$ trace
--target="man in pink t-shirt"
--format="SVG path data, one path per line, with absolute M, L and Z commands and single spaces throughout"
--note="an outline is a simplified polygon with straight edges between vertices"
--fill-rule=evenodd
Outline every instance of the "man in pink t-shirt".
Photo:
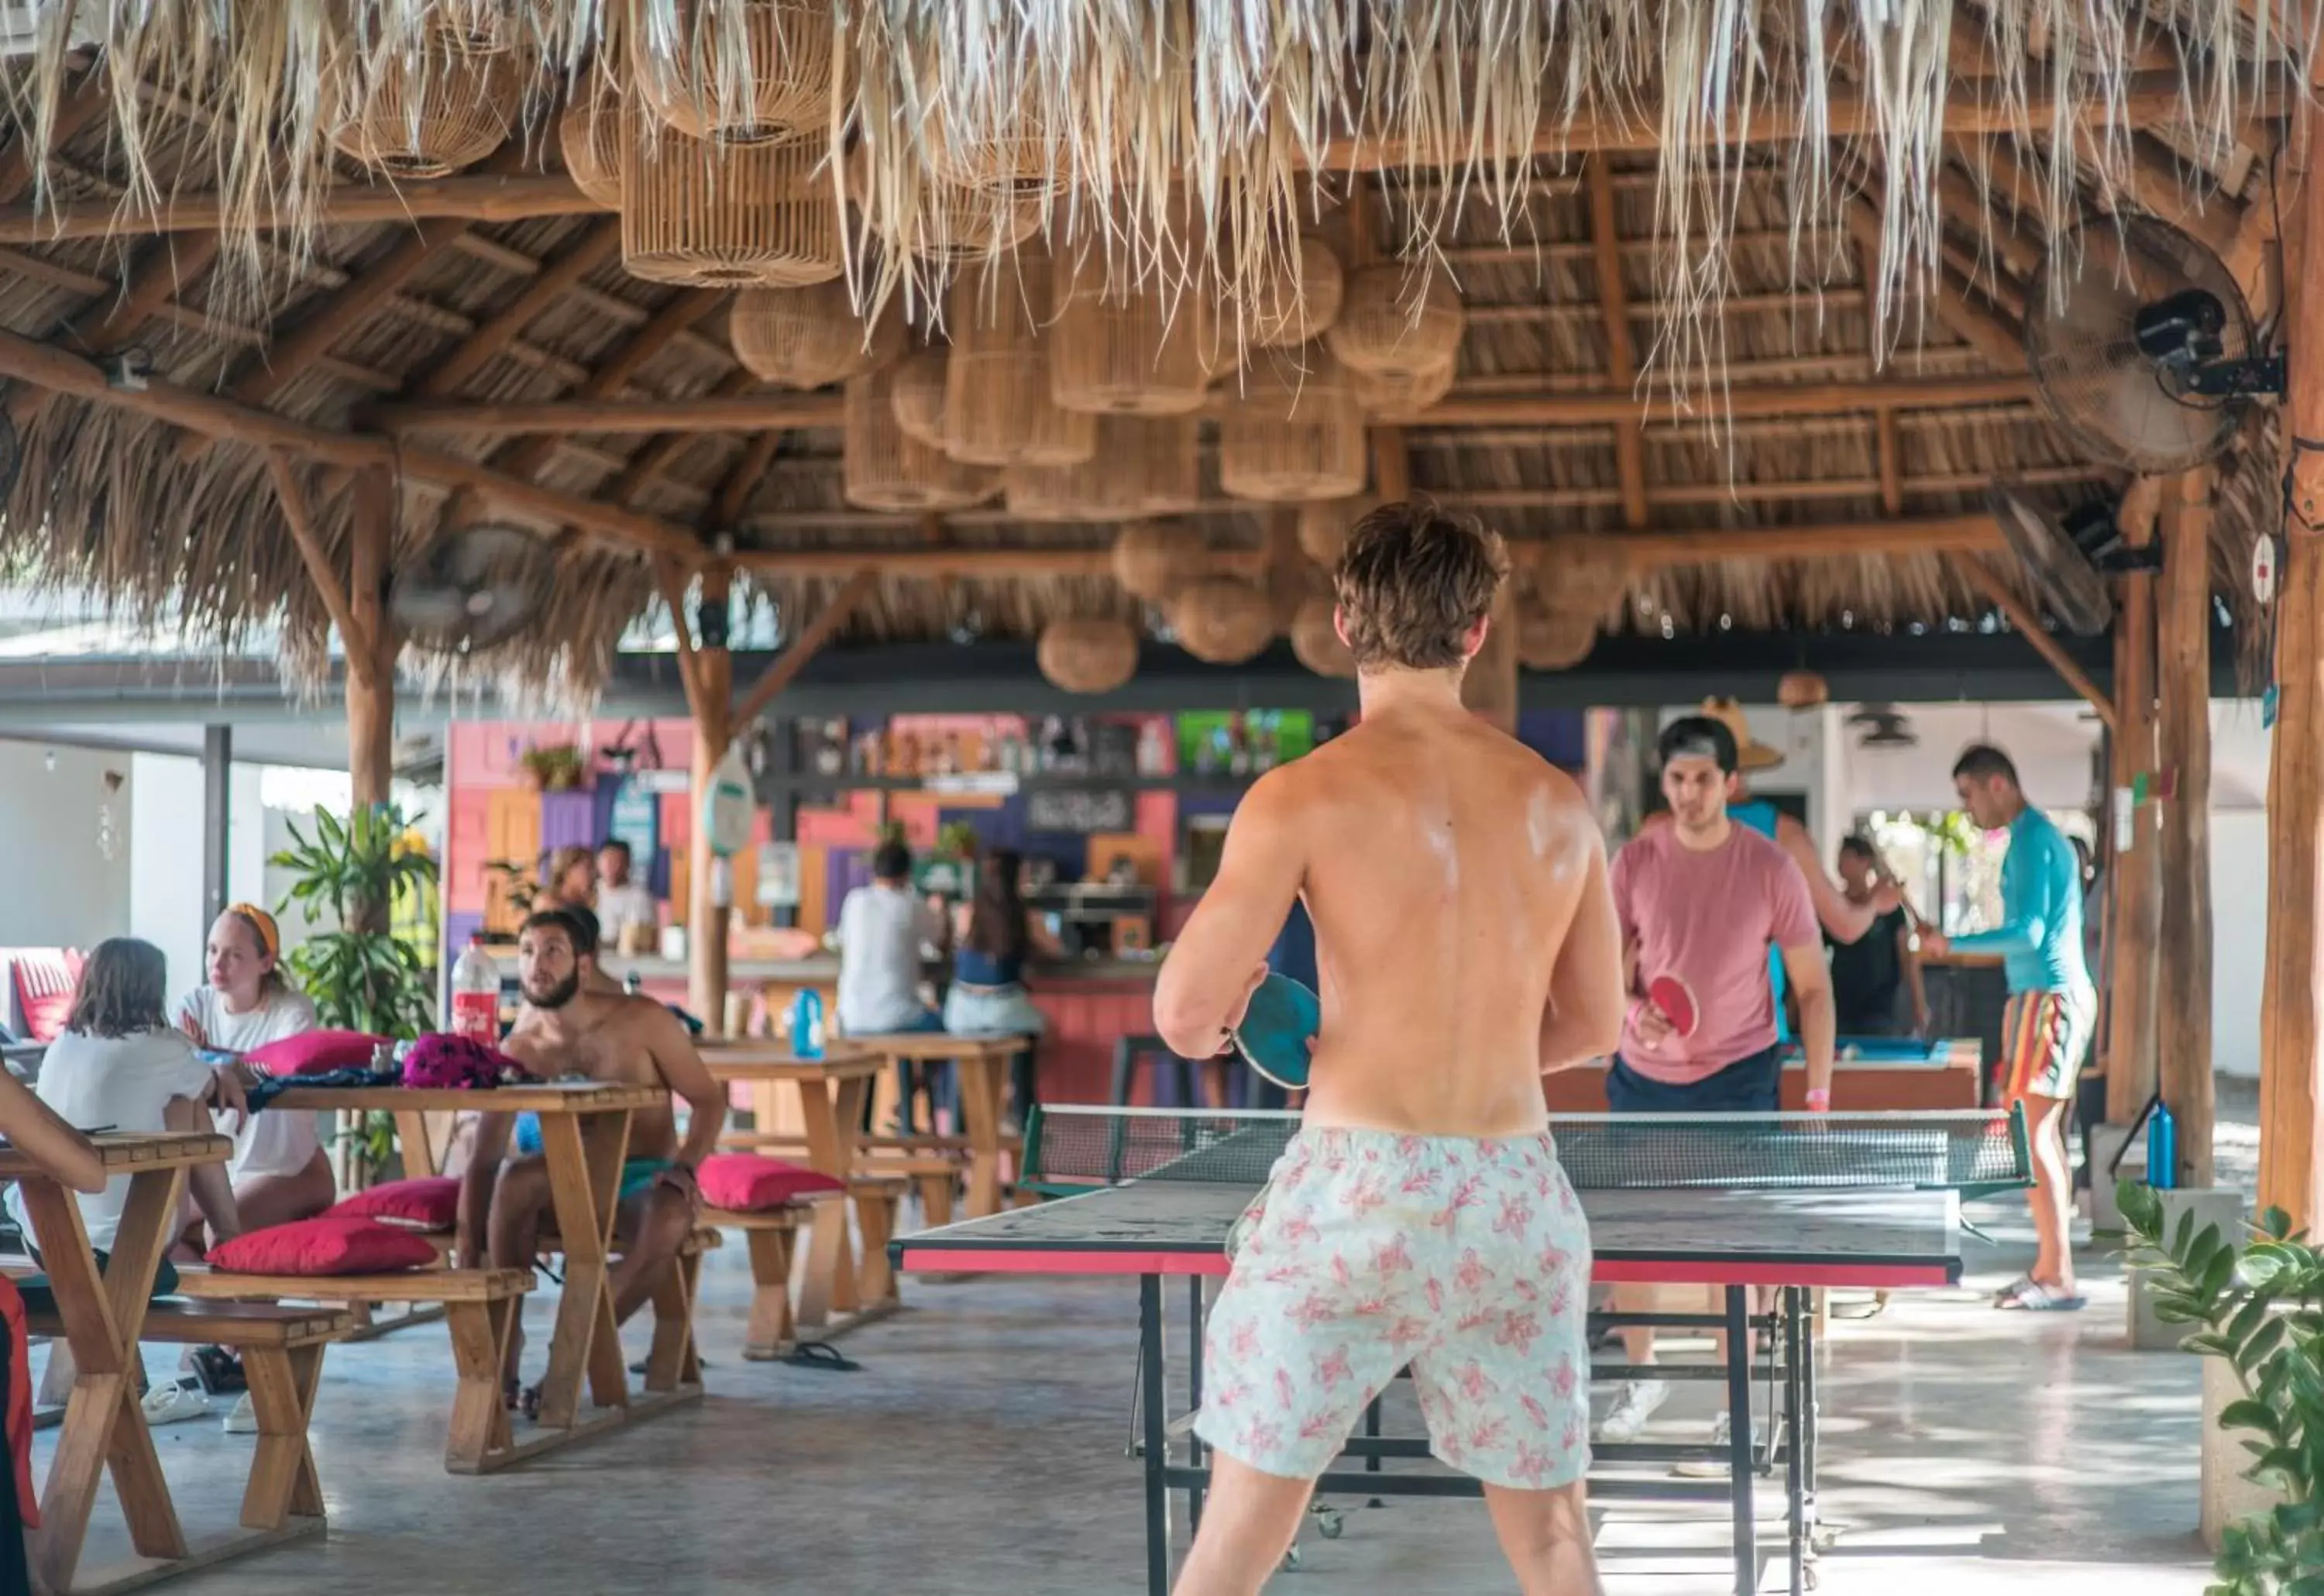
M 1610 868 L 1610 884 L 1631 969 L 1633 995 L 1619 1050 L 1607 1071 L 1609 1104 L 1615 1112 L 1773 1112 L 1780 1108 L 1781 1050 L 1768 967 L 1771 948 L 1778 953 L 1799 1006 L 1812 1111 L 1829 1109 L 1835 1028 L 1832 995 L 1814 906 L 1800 868 L 1776 843 L 1732 821 L 1727 814 L 1739 765 L 1735 734 L 1718 719 L 1693 715 L 1673 722 L 1659 740 L 1663 789 L 1673 823 L 1646 827 L 1619 852 Z M 1660 1379 L 1635 1379 L 1623 1384 L 1600 1433 L 1609 1441 L 1631 1441 L 1669 1394 Z M 1674 976 L 1692 996 L 1692 1025 L 1683 1030 L 1649 994 L 1659 982 Z M 1633 1365 L 1654 1362 L 1654 1333 L 1648 1328 L 1623 1332 Z M 1649 1304 L 1619 1302 L 1620 1306 L 1644 1311 Z

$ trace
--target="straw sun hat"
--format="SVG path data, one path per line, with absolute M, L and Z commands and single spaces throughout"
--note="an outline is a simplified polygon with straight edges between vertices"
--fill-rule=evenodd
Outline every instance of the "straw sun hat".
M 1754 740 L 1745 713 L 1738 701 L 1732 697 L 1712 697 L 1703 701 L 1698 713 L 1726 726 L 1732 735 L 1738 748 L 1739 770 L 1745 772 L 1772 769 L 1784 762 L 1784 756 L 1781 752 Z

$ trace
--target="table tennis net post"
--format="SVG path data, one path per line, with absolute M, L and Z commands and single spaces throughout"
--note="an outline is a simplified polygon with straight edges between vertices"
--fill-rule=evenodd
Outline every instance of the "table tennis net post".
M 1617 1116 L 1553 1116 L 1549 1128 L 1569 1180 L 1578 1190 L 1839 1190 L 1903 1189 L 1954 1191 L 1971 1198 L 2020 1188 L 2031 1183 L 2030 1156 L 2022 1111 L 1996 1112 Z M 1162 1111 L 1063 1105 L 1040 1109 L 1027 1132 L 1025 1184 L 1047 1193 L 1146 1180 L 1261 1185 L 1301 1125 L 1298 1115 L 1277 1112 Z

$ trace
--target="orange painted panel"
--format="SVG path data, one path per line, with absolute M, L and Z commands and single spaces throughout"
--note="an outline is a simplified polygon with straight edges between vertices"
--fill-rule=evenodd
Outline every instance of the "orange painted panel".
M 820 936 L 829 927 L 827 896 L 827 852 L 824 847 L 803 845 L 799 849 L 800 901 L 798 909 L 798 926 Z
M 529 872 L 537 872 L 541 825 L 540 795 L 527 788 L 490 789 L 487 795 L 486 852 L 481 863 L 505 862 L 519 865 Z M 521 921 L 503 879 L 496 872 L 488 878 L 486 889 L 486 929 L 512 936 Z

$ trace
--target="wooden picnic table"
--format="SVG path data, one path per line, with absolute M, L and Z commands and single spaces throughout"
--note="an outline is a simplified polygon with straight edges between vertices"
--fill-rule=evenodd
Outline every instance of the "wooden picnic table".
M 41 1501 L 42 1526 L 34 1541 L 33 1561 L 42 1583 L 52 1591 L 70 1591 L 102 1476 L 109 1469 L 135 1551 L 143 1558 L 188 1566 L 321 1530 L 319 1518 L 299 1518 L 280 1532 L 240 1536 L 191 1556 L 141 1407 L 137 1346 L 157 1269 L 173 1240 L 188 1168 L 226 1161 L 233 1140 L 214 1133 L 102 1134 L 91 1139 L 111 1177 L 129 1176 L 129 1191 L 102 1276 L 74 1193 L 50 1176 L 19 1149 L 0 1143 L 0 1178 L 18 1182 L 74 1364 L 74 1377 Z
M 1006 1098 L 1008 1065 L 1015 1056 L 1033 1044 L 1028 1036 L 917 1032 L 851 1035 L 843 1039 L 848 1047 L 868 1050 L 884 1063 L 924 1063 L 951 1060 L 958 1065 L 962 1128 L 969 1144 L 970 1161 L 965 1207 L 966 1217 L 984 1217 L 1001 1211 L 1002 1117 Z
M 806 1164 L 818 1172 L 846 1183 L 862 1172 L 862 1119 L 872 1084 L 885 1066 L 882 1057 L 849 1041 L 835 1043 L 824 1058 L 801 1058 L 786 1046 L 747 1040 L 704 1044 L 700 1053 L 713 1077 L 724 1084 L 749 1084 L 761 1141 L 775 1121 L 774 1097 L 777 1087 L 788 1084 L 794 1093 L 807 1149 Z M 835 1312 L 855 1318 L 864 1313 L 845 1200 L 840 1203 L 836 1222 L 817 1222 L 811 1228 L 807 1263 L 799 1295 L 798 1319 L 803 1326 L 825 1328 Z
M 495 1453 L 491 1466 L 504 1466 L 613 1425 L 701 1398 L 698 1379 L 632 1398 L 613 1314 L 609 1257 L 632 1113 L 667 1102 L 663 1087 L 582 1082 L 502 1086 L 488 1091 L 393 1087 L 291 1087 L 274 1098 L 268 1111 L 384 1112 L 399 1117 L 463 1112 L 537 1114 L 566 1268 L 540 1396 L 538 1425 L 555 1433 Z M 597 1412 L 585 1421 L 580 1413 L 584 1378 Z

